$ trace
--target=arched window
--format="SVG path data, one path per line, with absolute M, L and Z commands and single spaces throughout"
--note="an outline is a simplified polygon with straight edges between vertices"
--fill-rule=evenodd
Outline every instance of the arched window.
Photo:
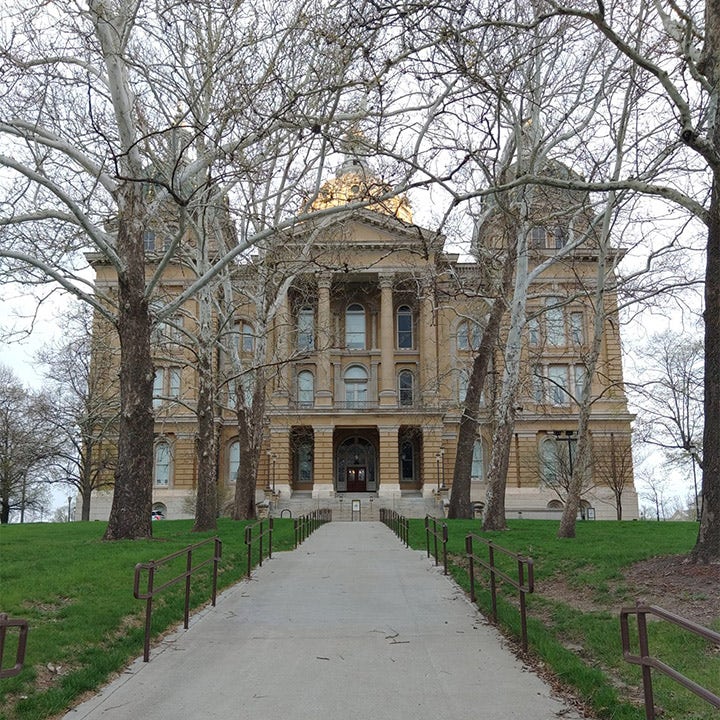
M 348 306 L 346 310 L 345 319 L 345 344 L 348 349 L 365 349 L 366 345 L 366 330 L 365 311 L 362 305 L 356 303 Z
M 300 483 L 311 483 L 313 480 L 313 443 L 311 439 L 303 439 L 298 446 L 297 451 L 297 478 Z
M 403 305 L 397 308 L 397 345 L 398 349 L 411 349 L 414 347 L 413 332 L 413 315 L 412 310 L 408 305 Z
M 348 368 L 345 373 L 344 377 L 345 399 L 348 407 L 364 407 L 367 401 L 367 395 L 368 377 L 367 372 L 363 367 L 355 365 Z
M 155 444 L 154 459 L 154 485 L 162 487 L 168 487 L 170 483 L 171 471 L 171 453 L 169 443 L 165 441 L 161 441 Z
M 237 479 L 237 476 L 240 465 L 240 442 L 236 440 L 229 444 L 228 449 L 228 466 L 227 483 L 235 483 Z
M 484 476 L 484 463 L 482 441 L 481 439 L 476 439 L 473 446 L 473 453 L 471 471 L 471 480 L 482 480 Z
M 477 322 L 471 321 L 463 321 L 458 325 L 456 335 L 457 349 L 461 351 L 478 350 L 481 333 L 480 327 Z
M 465 401 L 469 384 L 469 373 L 466 369 L 461 369 L 457 371 L 458 385 L 458 403 L 462 405 Z
M 311 407 L 314 403 L 314 378 L 313 373 L 307 370 L 302 370 L 297 377 L 297 399 L 300 406 Z
M 399 399 L 399 404 L 402 406 L 412 406 L 414 402 L 414 377 L 412 372 L 408 370 L 404 370 L 399 373 L 398 379 Z
M 314 311 L 312 307 L 308 306 L 302 306 L 298 312 L 297 327 L 297 349 L 301 352 L 306 352 L 314 350 Z
M 245 353 L 251 353 L 254 349 L 254 333 L 252 325 L 248 323 L 242 323 L 241 351 Z

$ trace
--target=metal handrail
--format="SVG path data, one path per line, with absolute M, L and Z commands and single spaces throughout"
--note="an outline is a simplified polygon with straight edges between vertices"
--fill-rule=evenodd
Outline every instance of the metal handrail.
M 492 621 L 497 624 L 497 588 L 496 577 L 518 590 L 520 597 L 521 634 L 523 651 L 528 651 L 526 602 L 525 595 L 534 591 L 534 566 L 532 558 L 522 556 L 508 550 L 488 539 L 469 533 L 466 537 L 466 556 L 469 562 L 470 590 L 471 601 L 476 602 L 475 585 L 475 563 L 479 564 L 490 572 L 490 584 L 492 604 Z M 517 580 L 495 566 L 495 555 L 496 551 L 517 561 Z M 473 542 L 478 541 L 488 547 L 488 560 L 475 556 Z
M 319 508 L 311 512 L 300 516 L 294 520 L 295 544 L 296 548 L 306 539 L 319 527 L 323 524 L 332 521 L 332 510 L 328 508 Z
M 447 551 L 448 531 L 447 524 L 443 522 L 438 530 L 438 519 L 429 515 L 425 515 L 425 528 L 427 557 L 429 558 L 431 554 L 430 545 L 430 537 L 432 536 L 434 540 L 433 545 L 433 553 L 436 567 L 439 563 L 438 540 L 442 545 L 444 574 L 448 575 L 448 564 Z
M 21 672 L 23 668 L 26 650 L 28 630 L 28 622 L 24 619 L 12 619 L 5 613 L 0 613 L 0 678 L 7 678 L 15 676 Z M 3 669 L 2 665 L 3 661 L 7 627 L 17 627 L 20 629 L 16 651 L 15 663 L 13 667 Z
M 387 508 L 380 508 L 379 515 L 380 521 L 387 525 L 398 537 L 404 544 L 407 548 L 409 545 L 409 520 L 405 517 L 401 515 L 394 510 Z
M 184 617 L 183 628 L 188 629 L 189 620 L 191 577 L 193 573 L 209 564 L 213 564 L 211 602 L 214 607 L 216 603 L 218 565 L 222 555 L 222 542 L 217 536 L 187 547 L 163 558 L 143 563 L 138 563 L 135 567 L 133 592 L 135 599 L 146 600 L 146 608 L 144 650 L 144 662 L 149 662 L 150 640 L 153 600 L 155 595 L 161 591 L 185 579 Z M 154 586 L 155 573 L 158 568 L 183 555 L 186 556 L 186 570 L 157 587 Z M 193 566 L 193 552 L 210 543 L 214 544 L 213 556 Z M 147 588 L 145 592 L 140 592 L 140 577 L 143 571 L 147 571 Z
M 642 669 L 646 720 L 655 720 L 655 713 L 651 669 L 654 669 L 669 677 L 713 706 L 720 709 L 720 697 L 686 677 L 673 668 L 656 658 L 650 657 L 646 615 L 653 615 L 717 644 L 720 645 L 720 633 L 714 631 L 657 606 L 644 604 L 638 601 L 634 608 L 622 608 L 620 616 L 621 636 L 624 659 L 629 663 L 640 665 Z M 640 655 L 631 654 L 628 617 L 632 614 L 637 616 L 639 648 Z
M 259 557 L 258 564 L 262 566 L 264 557 L 263 546 L 263 539 L 268 536 L 268 558 L 272 558 L 272 536 L 274 524 L 272 518 L 267 518 L 258 521 L 252 525 L 246 526 L 245 530 L 244 541 L 247 548 L 247 562 L 246 575 L 250 578 L 252 567 L 252 554 L 254 541 L 258 541 L 259 549 Z M 258 529 L 257 534 L 253 537 L 254 530 Z M 267 521 L 267 526 L 264 525 Z

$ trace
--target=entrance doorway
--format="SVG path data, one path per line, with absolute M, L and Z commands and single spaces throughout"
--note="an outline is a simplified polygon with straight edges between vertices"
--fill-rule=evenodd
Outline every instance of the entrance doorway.
M 377 465 L 375 444 L 366 436 L 348 433 L 336 448 L 336 479 L 335 488 L 336 492 L 364 493 L 377 491 Z
M 355 467 L 348 467 L 346 477 L 348 492 L 365 492 L 367 489 L 367 467 L 357 466 Z

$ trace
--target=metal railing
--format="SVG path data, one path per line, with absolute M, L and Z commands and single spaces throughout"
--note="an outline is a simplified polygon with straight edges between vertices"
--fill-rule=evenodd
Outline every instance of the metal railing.
M 471 601 L 476 602 L 475 585 L 475 563 L 479 564 L 490 572 L 490 585 L 492 608 L 492 621 L 497 624 L 497 577 L 517 590 L 520 596 L 520 609 L 522 648 L 525 653 L 528 649 L 527 628 L 527 617 L 525 595 L 534 591 L 534 579 L 533 560 L 510 551 L 496 544 L 492 541 L 469 533 L 466 537 L 466 556 L 469 562 L 470 592 Z M 495 563 L 495 555 L 496 551 L 516 561 L 517 565 L 517 578 L 513 578 L 498 568 Z M 488 560 L 475 556 L 474 546 L 475 541 L 479 542 L 488 548 Z
M 448 572 L 447 543 L 448 537 L 448 531 L 447 524 L 443 522 L 438 526 L 438 519 L 432 516 L 426 515 L 425 520 L 426 549 L 428 559 L 431 555 L 431 545 L 430 538 L 433 538 L 433 554 L 436 566 L 439 564 L 439 554 L 438 543 L 440 542 L 442 546 L 443 563 L 444 573 L 446 576 Z
M 332 521 L 332 510 L 328 508 L 320 508 L 299 517 L 294 520 L 295 544 L 296 548 L 314 531 L 323 524 Z
M 249 579 L 251 574 L 252 566 L 253 545 L 257 542 L 259 547 L 258 558 L 258 564 L 262 567 L 264 556 L 264 538 L 268 537 L 267 548 L 267 557 L 272 559 L 272 537 L 274 524 L 272 518 L 265 518 L 245 527 L 244 541 L 247 548 L 247 561 L 246 574 Z
M 222 553 L 222 543 L 219 538 L 214 537 L 187 547 L 163 558 L 145 563 L 138 563 L 135 567 L 133 593 L 135 598 L 146 601 L 145 635 L 144 642 L 144 661 L 149 662 L 150 641 L 153 601 L 155 595 L 165 589 L 185 579 L 184 616 L 183 628 L 188 629 L 189 619 L 191 583 L 191 575 L 209 564 L 213 564 L 211 602 L 214 607 L 216 603 L 218 566 Z M 155 586 L 155 574 L 158 569 L 183 555 L 186 557 L 185 570 L 159 586 Z M 193 553 L 200 548 L 211 543 L 214 544 L 213 556 L 193 566 Z M 140 578 L 143 571 L 147 571 L 147 584 L 145 592 L 140 592 Z
M 647 720 L 655 720 L 656 716 L 655 712 L 651 670 L 654 669 L 669 677 L 715 707 L 720 709 L 720 697 L 681 674 L 678 671 L 650 655 L 647 627 L 647 615 L 651 615 L 669 622 L 720 646 L 720 633 L 714 631 L 659 607 L 638 602 L 634 608 L 625 608 L 621 610 L 620 620 L 623 655 L 626 662 L 642 666 L 645 712 Z M 628 618 L 631 614 L 637 616 L 639 655 L 631 654 Z
M 379 513 L 380 521 L 387 525 L 398 537 L 404 544 L 407 548 L 409 545 L 409 520 L 395 511 L 388 508 L 380 508 Z
M 28 624 L 27 620 L 10 618 L 4 613 L 0 613 L 0 678 L 7 678 L 12 677 L 20 673 L 23 668 L 26 650 L 28 629 Z M 10 627 L 19 627 L 19 634 L 16 651 L 15 662 L 14 667 L 3 668 L 3 662 L 7 629 Z

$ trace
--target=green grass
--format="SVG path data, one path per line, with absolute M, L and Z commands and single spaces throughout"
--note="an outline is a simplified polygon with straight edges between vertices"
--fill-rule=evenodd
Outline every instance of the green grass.
M 469 591 L 469 579 L 464 560 L 465 536 L 470 532 L 491 539 L 507 549 L 533 558 L 535 573 L 535 594 L 528 597 L 528 634 L 531 653 L 553 671 L 563 683 L 573 688 L 600 717 L 616 720 L 642 720 L 645 716 L 643 708 L 628 701 L 628 690 L 641 688 L 641 670 L 622 659 L 619 625 L 619 608 L 633 605 L 635 600 L 622 580 L 623 569 L 641 560 L 656 556 L 688 553 L 694 544 L 698 526 L 693 523 L 642 523 L 592 522 L 577 524 L 577 539 L 556 539 L 557 522 L 534 521 L 509 521 L 508 532 L 481 533 L 479 521 L 449 521 L 448 550 L 453 560 L 451 572 L 459 584 Z M 720 693 L 720 652 L 695 636 L 663 622 L 651 622 L 650 627 L 650 650 L 652 654 L 716 694 Z M 677 719 L 706 720 L 717 717 L 717 710 L 658 673 L 653 673 L 656 706 L 661 707 L 665 717 Z M 501 626 L 516 638 L 520 638 L 520 624 L 515 590 L 503 587 L 498 613 Z M 581 591 L 585 602 L 578 608 L 571 602 L 543 596 L 543 582 L 562 577 L 568 586 L 568 595 Z M 411 521 L 410 539 L 412 546 L 421 549 L 426 546 L 422 521 Z M 488 614 L 491 608 L 489 591 L 478 592 L 478 605 Z M 500 557 L 500 566 L 512 576 L 516 576 L 515 564 Z M 474 553 L 483 558 L 486 551 L 476 549 Z
M 161 558 L 216 534 L 224 541 L 218 583 L 222 589 L 241 579 L 247 568 L 247 555 L 243 532 L 247 523 L 219 519 L 218 533 L 191 533 L 192 521 L 164 521 L 153 524 L 154 538 L 148 541 L 102 542 L 105 524 L 89 523 L 13 525 L 0 526 L 0 611 L 14 618 L 27 618 L 30 628 L 24 669 L 18 676 L 0 680 L 0 719 L 5 720 L 42 720 L 64 711 L 83 692 L 95 689 L 130 660 L 142 654 L 145 603 L 132 597 L 135 564 Z M 182 621 L 184 584 L 180 583 L 165 590 L 156 601 L 153 616 L 153 633 L 157 635 Z M 293 521 L 276 519 L 272 550 L 286 550 L 294 547 Z M 193 577 L 192 605 L 197 608 L 210 600 L 210 567 Z M 10 631 L 6 645 L 4 667 L 13 665 L 17 633 Z M 157 579 L 156 585 L 184 568 L 184 558 L 163 571 Z M 196 557 L 196 563 L 213 554 L 210 544 Z M 61 667 L 58 673 L 50 672 L 48 665 Z M 257 551 L 251 562 L 257 564 Z
M 84 692 L 95 689 L 133 658 L 142 655 L 144 604 L 131 595 L 135 563 L 161 558 L 215 533 L 192 534 L 190 521 L 165 521 L 154 524 L 154 540 L 108 543 L 101 540 L 105 527 L 102 523 L 45 524 L 0 527 L 0 611 L 29 620 L 30 629 L 26 667 L 18 677 L 0 680 L 0 718 L 4 720 L 43 720 L 63 712 Z M 624 567 L 651 556 L 688 552 L 694 543 L 697 526 L 692 523 L 630 523 L 596 522 L 579 524 L 576 540 L 558 540 L 555 536 L 557 522 L 511 520 L 509 532 L 482 534 L 478 521 L 449 521 L 449 548 L 455 561 L 450 570 L 460 585 L 468 589 L 468 577 L 462 561 L 465 535 L 470 531 L 493 539 L 505 548 L 531 556 L 535 564 L 536 592 L 528 598 L 530 650 L 564 683 L 572 687 L 600 717 L 616 720 L 643 720 L 643 708 L 626 700 L 626 688 L 640 688 L 640 669 L 621 660 L 618 609 L 635 601 L 621 580 Z M 663 623 L 651 624 L 651 652 L 716 693 L 720 690 L 720 652 Z M 656 701 L 668 719 L 709 720 L 718 712 L 677 685 L 654 674 Z M 221 518 L 217 534 L 224 540 L 219 585 L 224 588 L 240 579 L 246 570 L 245 524 Z M 156 636 L 182 621 L 182 588 L 178 585 L 165 592 L 157 603 L 152 629 Z M 570 593 L 580 589 L 591 600 L 592 610 L 580 609 L 565 601 L 543 596 L 543 583 L 560 575 L 566 579 Z M 507 591 L 499 606 L 500 621 L 510 634 L 520 635 L 515 593 Z M 294 543 L 292 520 L 275 520 L 274 550 L 290 549 Z M 193 604 L 199 607 L 209 600 L 209 580 L 194 580 Z M 425 548 L 424 524 L 419 520 L 410 523 L 410 541 L 415 548 Z M 486 610 L 490 604 L 488 591 L 480 589 L 479 604 Z M 5 665 L 14 652 L 9 632 Z M 57 675 L 48 671 L 48 665 L 62 667 Z

